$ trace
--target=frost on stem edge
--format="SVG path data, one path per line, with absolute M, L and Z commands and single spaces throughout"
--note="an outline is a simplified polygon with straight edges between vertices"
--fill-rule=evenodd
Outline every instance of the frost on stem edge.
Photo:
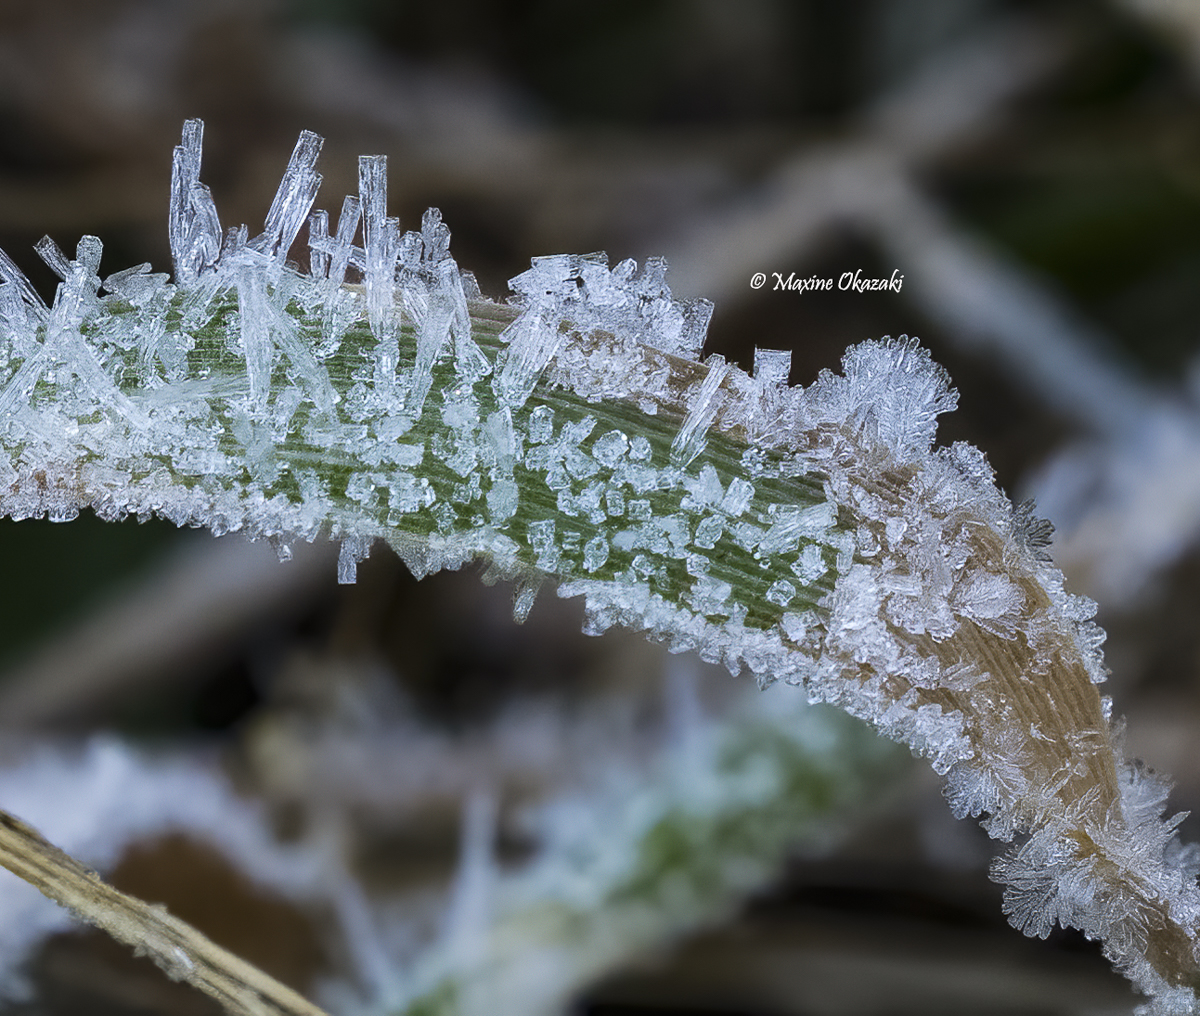
M 609 266 L 604 255 L 536 257 L 506 305 L 487 302 L 449 254 L 449 232 L 433 208 L 414 232 L 387 215 L 385 157 L 361 157 L 358 194 L 345 198 L 336 222 L 312 208 L 321 180 L 315 166 L 322 139 L 305 131 L 293 152 L 260 234 L 223 227 L 200 173 L 202 123 L 189 120 L 173 163 L 170 221 L 174 281 L 142 265 L 100 279 L 100 240 L 85 236 L 70 259 L 47 237 L 36 250 L 63 281 L 48 308 L 12 261 L 0 252 L 0 510 L 13 517 L 70 518 L 85 506 L 110 519 L 133 513 L 272 540 L 285 558 L 294 539 L 341 539 L 339 578 L 348 582 L 375 539 L 387 539 L 417 576 L 482 557 L 493 574 L 517 578 L 516 614 L 527 613 L 542 575 L 557 577 L 561 596 L 584 595 L 589 632 L 623 624 L 760 678 L 803 685 L 811 699 L 835 703 L 932 760 L 956 814 L 981 816 L 993 837 L 1024 840 L 994 865 L 1013 924 L 1034 935 L 1061 921 L 1092 935 L 1163 1012 L 1182 1005 L 1196 979 L 1197 857 L 1161 818 L 1166 785 L 1125 759 L 1098 684 L 1104 675 L 1093 603 L 1067 593 L 1044 552 L 1045 526 L 1007 502 L 981 452 L 964 444 L 933 450 L 937 415 L 956 405 L 946 374 L 913 339 L 868 341 L 847 351 L 842 376 L 826 372 L 808 388 L 787 386 L 788 354 L 758 350 L 753 377 L 715 355 L 697 362 L 712 305 L 672 299 L 661 258 Z M 307 220 L 309 271 L 286 260 Z

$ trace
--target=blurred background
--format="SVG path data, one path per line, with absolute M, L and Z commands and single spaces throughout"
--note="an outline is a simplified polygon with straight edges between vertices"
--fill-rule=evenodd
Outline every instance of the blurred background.
M 103 275 L 144 261 L 169 268 L 166 222 L 171 155 L 185 117 L 205 120 L 204 174 L 225 223 L 261 223 L 298 131 L 323 134 L 321 208 L 356 190 L 357 154 L 388 154 L 390 210 L 410 229 L 428 205 L 442 209 L 457 260 L 497 299 L 534 254 L 606 250 L 612 261 L 666 254 L 674 294 L 717 302 L 706 348 L 750 368 L 754 346 L 793 350 L 791 382 L 806 385 L 862 338 L 916 334 L 951 374 L 962 398 L 938 436 L 981 446 L 1010 497 L 1033 498 L 1058 529 L 1052 550 L 1071 587 L 1099 601 L 1118 712 L 1128 716 L 1130 750 L 1177 778 L 1176 809 L 1200 804 L 1200 637 L 1193 622 L 1200 592 L 1200 7 L 1171 0 L 646 0 L 598 5 L 370 0 L 0 0 L 0 243 L 49 300 L 56 281 L 31 248 L 47 232 L 66 250 L 85 232 L 105 240 Z M 159 901 L 253 961 L 343 1010 L 378 1007 L 378 987 L 436 938 L 469 856 L 470 801 L 486 783 L 493 854 L 514 868 L 540 848 L 518 825 L 519 810 L 671 749 L 680 714 L 721 722 L 752 682 L 691 663 L 683 707 L 664 653 L 636 638 L 581 636 L 581 610 L 544 590 L 524 627 L 511 622 L 511 590 L 463 572 L 415 582 L 387 550 L 377 549 L 353 587 L 338 587 L 330 547 L 303 546 L 283 565 L 271 549 L 136 520 L 109 526 L 85 516 L 69 524 L 0 521 L 1 803 L 94 859 L 122 888 Z M 876 770 L 867 791 L 714 919 L 664 930 L 655 949 L 589 966 L 563 1005 L 578 1016 L 1129 1012 L 1134 998 L 1090 944 L 1067 932 L 1031 943 L 1007 927 L 986 869 L 993 848 L 975 827 L 952 822 L 931 773 L 902 754 Z M 22 961 L 2 1012 L 207 1013 L 206 1003 L 94 935 L 45 920 L 10 940 Z M 776 291 L 774 274 L 834 278 L 860 269 L 865 277 L 904 277 L 900 292 Z M 197 800 L 230 801 L 257 847 L 222 826 L 219 810 L 187 814 L 178 789 L 194 777 Z

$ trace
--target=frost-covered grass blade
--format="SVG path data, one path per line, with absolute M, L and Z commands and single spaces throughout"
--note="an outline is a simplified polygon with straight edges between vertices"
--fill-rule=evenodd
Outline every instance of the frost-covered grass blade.
M 343 541 L 339 577 L 348 582 L 376 538 L 392 544 L 417 576 L 477 559 L 517 582 L 516 614 L 525 614 L 544 575 L 558 579 L 560 595 L 585 597 L 590 632 L 626 624 L 736 670 L 804 686 L 810 698 L 837 704 L 932 760 L 957 815 L 979 815 L 996 838 L 1028 837 L 995 866 L 1013 922 L 1034 935 L 1066 922 L 1095 937 L 1163 1013 L 1190 997 L 1198 978 L 1196 861 L 1161 818 L 1162 784 L 1125 760 L 1097 684 L 1104 676 L 1092 603 L 1064 592 L 1061 575 L 1045 560 L 1043 527 L 999 493 L 983 454 L 965 444 L 933 450 L 937 416 L 957 401 L 946 375 L 912 339 L 869 341 L 847 351 L 842 376 L 826 372 L 809 389 L 788 388 L 786 356 L 762 352 L 753 378 L 717 356 L 697 362 L 712 305 L 672 299 L 660 258 L 609 266 L 604 255 L 536 257 L 506 305 L 487 302 L 449 254 L 449 232 L 433 209 L 412 233 L 388 216 L 384 158 L 360 159 L 358 195 L 346 198 L 333 234 L 325 211 L 313 212 L 319 139 L 306 133 L 297 144 L 260 236 L 221 227 L 209 192 L 199 181 L 202 127 L 191 121 L 175 154 L 170 225 L 175 281 L 139 268 L 99 278 L 100 241 L 85 236 L 70 260 L 49 240 L 37 249 L 63 280 L 48 309 L 9 258 L 0 255 L 0 510 L 11 516 L 69 518 L 86 506 L 111 519 L 130 513 L 288 542 L 325 536 Z M 306 218 L 311 270 L 304 273 L 285 259 Z

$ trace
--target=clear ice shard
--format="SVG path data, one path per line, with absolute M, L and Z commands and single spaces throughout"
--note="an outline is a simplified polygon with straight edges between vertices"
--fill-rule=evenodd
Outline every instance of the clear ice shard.
M 398 353 L 393 352 L 395 323 L 394 310 L 395 265 L 398 254 L 398 220 L 386 216 L 386 155 L 359 157 L 359 182 L 364 244 L 364 263 L 362 267 L 370 327 L 377 340 L 377 378 L 385 384 L 390 384 L 394 377 Z
M 191 281 L 204 270 L 216 264 L 221 252 L 222 232 L 216 208 L 208 187 L 199 182 L 203 135 L 203 121 L 190 119 L 184 124 L 182 144 L 175 148 L 172 171 L 169 234 L 176 279 L 181 282 Z
M 705 361 L 708 372 L 698 387 L 698 392 L 689 400 L 688 414 L 671 446 L 671 462 L 677 466 L 686 467 L 703 451 L 706 443 L 706 434 L 722 404 L 719 394 L 720 386 L 728 370 L 728 366 L 720 354 L 714 354 Z
M 274 321 L 269 297 L 266 291 L 266 281 L 257 271 L 247 271 L 238 290 L 241 341 L 246 363 L 250 397 L 253 404 L 261 410 L 265 409 L 270 393 L 270 383 L 276 357 L 276 352 L 273 334 Z
M 442 221 L 439 210 L 430 208 L 423 216 L 421 234 L 406 233 L 401 245 L 401 269 L 400 290 L 405 309 L 417 330 L 417 353 L 406 405 L 406 413 L 415 419 L 420 416 L 433 382 L 434 366 L 453 339 L 456 367 L 463 378 L 474 381 L 490 372 L 490 366 L 471 338 L 470 321 L 462 279 L 456 263 L 448 253 L 450 233 Z
M 330 284 L 328 288 L 330 294 L 345 281 L 347 269 L 355 262 L 360 269 L 365 265 L 364 254 L 352 243 L 362 216 L 359 196 L 347 195 L 344 199 L 337 226 L 336 234 L 331 236 L 328 231 L 329 220 L 327 211 L 319 210 L 310 216 L 309 229 L 310 262 L 314 277 L 327 279 Z
M 25 275 L 6 252 L 0 249 L 0 280 L 16 288 L 17 292 L 26 305 L 34 309 L 45 311 L 45 304 Z
M 341 542 L 338 563 L 338 584 L 353 584 L 356 579 L 357 565 L 368 557 L 373 540 L 369 538 L 350 536 L 345 536 Z
M 310 131 L 302 131 L 277 190 L 266 218 L 264 232 L 248 243 L 248 247 L 272 258 L 283 259 L 290 249 L 313 204 L 322 179 L 314 168 L 323 142 L 322 138 Z
M 527 310 L 505 332 L 503 338 L 509 343 L 503 365 L 494 382 L 495 392 L 503 404 L 515 409 L 524 405 L 542 372 L 551 361 L 565 337 L 565 330 L 559 327 L 557 312 L 561 305 L 568 303 L 580 274 L 582 258 L 560 255 L 533 259 L 531 270 L 510 280 L 509 285 L 520 296 L 526 298 Z
M 35 245 L 35 250 L 47 266 L 63 281 L 68 280 L 72 273 L 72 267 L 69 261 L 55 242 L 48 236 L 43 236 Z
M 329 224 L 328 211 L 321 209 L 311 213 L 308 224 L 310 269 L 314 278 L 328 278 L 331 258 L 330 253 L 332 246 L 328 228 Z
M 782 387 L 787 384 L 790 372 L 792 355 L 790 350 L 765 349 L 756 347 L 754 354 L 754 377 L 765 387 Z
M 609 335 L 628 350 L 644 345 L 690 359 L 699 355 L 713 307 L 708 301 L 675 302 L 665 284 L 665 262 L 652 257 L 639 272 L 635 261 L 625 260 L 610 270 L 603 252 L 586 255 L 557 255 L 532 259 L 530 270 L 509 281 L 523 314 L 505 335 L 511 348 L 496 382 L 496 390 L 509 405 L 520 406 L 545 369 L 555 363 L 576 389 L 588 397 L 619 397 L 628 395 L 629 374 L 619 357 L 593 358 L 565 343 L 567 335 L 578 335 L 586 342 Z M 568 357 L 559 356 L 563 349 L 571 350 Z
M 777 514 L 776 518 L 756 548 L 760 554 L 776 554 L 787 549 L 798 548 L 802 540 L 814 540 L 827 536 L 835 521 L 836 506 L 829 502 L 801 509 L 785 509 Z

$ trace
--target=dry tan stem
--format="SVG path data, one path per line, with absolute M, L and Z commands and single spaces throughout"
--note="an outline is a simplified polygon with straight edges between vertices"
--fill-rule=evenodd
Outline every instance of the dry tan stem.
M 37 831 L 6 812 L 0 811 L 0 864 L 85 921 L 98 927 L 118 940 L 133 947 L 136 954 L 148 956 L 173 979 L 187 982 L 213 997 L 235 1016 L 326 1016 L 325 1012 L 265 973 L 222 948 L 159 905 L 149 904 L 116 890 L 76 860 L 43 838 Z
M 1180 924 L 1156 889 L 1104 854 L 1093 836 L 1119 814 L 1121 798 L 1117 770 L 1121 761 L 1096 685 L 1092 683 L 1073 640 L 1050 629 L 1042 632 L 1037 646 L 1027 642 L 1025 636 L 1003 637 L 961 617 L 957 632 L 940 643 L 926 635 L 893 632 L 947 668 L 968 659 L 988 676 L 964 692 L 941 688 L 917 691 L 920 700 L 963 715 L 971 742 L 983 758 L 1004 758 L 1008 731 L 1039 730 L 1039 736 L 1026 741 L 1027 753 L 1018 761 L 1035 790 L 1029 797 L 1011 801 L 1026 828 L 1035 829 L 1071 817 L 1065 837 L 1074 843 L 1078 858 L 1096 857 L 1095 873 L 1117 898 L 1129 899 L 1146 934 L 1141 951 L 1154 969 L 1171 985 L 1198 986 L 1200 977 L 1193 945 L 1197 930 Z M 1036 579 L 1006 560 L 999 535 L 982 523 L 972 529 L 974 548 L 966 567 L 1006 574 L 1021 588 L 1030 615 L 1045 612 L 1051 604 L 1048 593 Z M 908 473 L 899 471 L 876 478 L 860 476 L 860 482 L 899 510 L 915 500 Z M 1053 794 L 1045 794 L 1057 773 L 1073 770 L 1075 774 Z M 896 699 L 911 690 L 906 680 L 894 678 Z

